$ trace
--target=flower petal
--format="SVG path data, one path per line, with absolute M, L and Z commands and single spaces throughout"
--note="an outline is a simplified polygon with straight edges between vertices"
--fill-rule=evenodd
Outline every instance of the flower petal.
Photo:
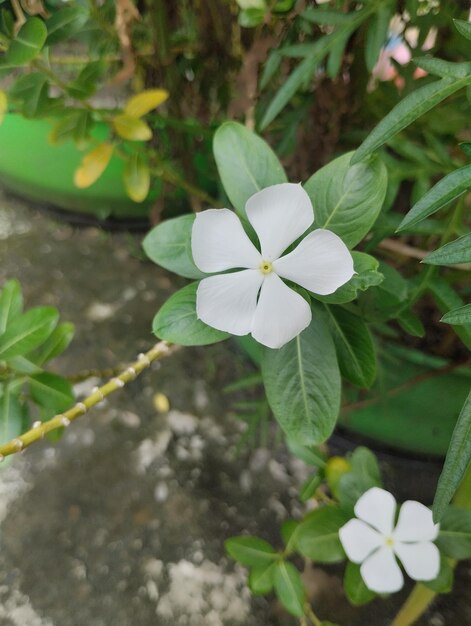
M 438 576 L 440 568 L 440 554 L 436 545 L 427 541 L 426 542 L 414 543 L 409 544 L 398 542 L 394 545 L 394 550 L 401 561 L 407 574 L 413 579 L 419 581 L 427 581 L 434 580 Z
M 287 286 L 274 272 L 265 276 L 252 325 L 252 336 L 260 343 L 271 348 L 280 348 L 302 332 L 310 323 L 312 318 L 310 306 L 303 297 Z
M 355 505 L 354 510 L 357 517 L 370 525 L 384 535 L 388 536 L 392 534 L 395 519 L 396 501 L 391 493 L 383 489 L 377 487 L 373 487 L 364 493 L 358 500 Z
M 384 543 L 382 536 L 370 526 L 362 521 L 357 519 L 352 519 L 339 530 L 340 541 L 350 561 L 357 563 L 361 563 L 375 550 Z
M 397 541 L 408 542 L 414 542 L 431 541 L 435 540 L 438 535 L 439 529 L 439 524 L 434 524 L 431 510 L 419 502 L 413 501 L 407 501 L 401 506 L 397 524 L 394 531 L 394 537 Z
M 261 256 L 246 234 L 239 219 L 234 212 L 228 209 L 210 209 L 197 214 L 193 225 L 191 242 L 193 258 L 196 265 L 201 271 L 211 273 L 236 268 L 258 268 L 261 262 Z
M 197 317 L 211 327 L 237 335 L 245 335 L 250 332 L 257 303 L 257 296 L 263 280 L 263 274 L 258 270 L 246 270 L 233 273 L 213 276 L 203 279 L 200 283 L 197 290 L 196 305 Z
M 322 295 L 331 294 L 348 281 L 354 274 L 353 258 L 347 247 L 337 235 L 328 230 L 318 229 L 306 236 L 293 251 L 277 260 L 272 266 L 279 275 L 296 283 L 312 292 Z
M 391 548 L 387 546 L 384 546 L 367 558 L 360 568 L 361 575 L 367 587 L 372 591 L 379 593 L 392 593 L 401 589 L 405 580 Z
M 314 220 L 314 214 L 312 204 L 308 195 L 300 184 L 284 183 L 268 187 L 250 197 L 246 204 L 246 213 L 260 241 L 263 260 L 275 261 L 283 252 L 290 245 L 307 230 Z

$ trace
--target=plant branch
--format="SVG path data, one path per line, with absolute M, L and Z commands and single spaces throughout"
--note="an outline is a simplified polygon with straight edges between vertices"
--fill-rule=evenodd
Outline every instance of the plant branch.
M 21 451 L 44 437 L 47 433 L 62 427 L 68 426 L 71 422 L 87 412 L 91 408 L 103 401 L 111 393 L 123 387 L 127 383 L 135 379 L 140 373 L 151 365 L 154 361 L 159 360 L 175 352 L 179 347 L 162 340 L 145 354 L 140 354 L 135 362 L 130 365 L 120 374 L 110 380 L 102 386 L 97 388 L 86 398 L 82 401 L 77 403 L 67 411 L 54 417 L 47 421 L 35 423 L 31 429 L 20 436 L 0 446 L 0 462 L 7 456 Z

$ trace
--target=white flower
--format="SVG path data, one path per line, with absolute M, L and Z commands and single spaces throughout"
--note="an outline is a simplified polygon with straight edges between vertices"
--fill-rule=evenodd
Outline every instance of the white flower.
M 215 275 L 201 280 L 197 292 L 196 308 L 198 318 L 211 327 L 240 336 L 251 333 L 258 342 L 272 348 L 279 348 L 295 337 L 311 323 L 311 310 L 307 301 L 298 293 L 286 285 L 282 278 L 291 281 L 312 292 L 323 295 L 331 294 L 354 275 L 352 255 L 340 238 L 329 230 L 319 229 L 307 234 L 294 250 L 282 257 L 286 249 L 306 232 L 315 219 L 310 198 L 300 184 L 284 183 L 265 188 L 249 198 L 245 206 L 248 219 L 260 242 L 260 252 L 252 243 L 235 213 L 227 209 L 210 209 L 196 215 L 192 231 L 192 253 L 195 264 L 202 272 L 213 273 L 236 269 L 243 271 Z
M 400 509 L 398 520 L 395 526 L 396 501 L 392 494 L 380 488 L 373 487 L 363 494 L 358 500 L 354 508 L 357 519 L 352 519 L 343 526 L 339 532 L 341 542 L 348 557 L 354 563 L 361 564 L 360 573 L 367 587 L 376 593 L 392 593 L 402 588 L 404 581 L 402 573 L 396 559 L 398 557 L 408 575 L 416 581 L 433 581 L 438 575 L 440 567 L 440 555 L 438 549 L 433 542 L 438 535 L 439 525 L 433 523 L 432 512 L 421 503 L 414 501 L 406 501 Z

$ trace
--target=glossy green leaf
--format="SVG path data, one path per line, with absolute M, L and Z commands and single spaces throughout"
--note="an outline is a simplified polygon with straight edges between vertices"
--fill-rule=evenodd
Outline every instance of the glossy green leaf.
M 278 554 L 270 544 L 260 538 L 248 536 L 232 537 L 225 541 L 225 548 L 227 552 L 233 559 L 246 566 L 259 566 L 270 565 L 278 558 Z
M 347 246 L 351 248 L 358 244 L 369 231 L 380 213 L 386 193 L 387 185 L 387 171 L 381 160 L 377 158 L 351 166 L 350 162 L 352 153 L 347 153 L 331 162 L 316 172 L 304 185 L 306 191 L 310 197 L 313 204 L 315 216 L 315 227 L 328 229 L 339 235 Z
M 58 314 L 55 308 L 49 307 L 37 307 L 16 318 L 8 327 L 4 334 L 0 338 L 0 360 L 6 359 L 20 355 L 24 355 L 40 345 L 52 332 L 58 321 Z
M 316 306 L 314 310 L 311 325 L 296 338 L 278 350 L 265 349 L 262 358 L 262 372 L 268 401 L 276 419 L 288 438 L 304 445 L 319 444 L 325 441 L 333 431 L 339 410 L 341 381 L 333 340 L 321 311 Z
M 272 591 L 274 584 L 274 579 L 276 564 L 273 562 L 269 564 L 259 565 L 252 568 L 249 575 L 248 584 L 251 591 L 254 595 L 266 595 Z
M 373 130 L 355 153 L 352 159 L 352 163 L 358 163 L 374 152 L 390 139 L 440 102 L 457 91 L 471 84 L 471 76 L 460 79 L 445 78 L 418 88 L 407 96 L 387 114 Z
M 349 520 L 349 515 L 341 509 L 335 506 L 325 506 L 311 512 L 305 520 L 301 523 L 296 535 L 296 548 L 299 553 L 312 560 L 321 563 L 331 563 L 343 561 L 345 558 L 345 554 L 339 538 L 339 529 Z
M 302 617 L 304 614 L 304 605 L 305 595 L 303 583 L 299 572 L 293 564 L 289 562 L 282 561 L 276 565 L 274 579 L 274 585 L 276 594 L 281 603 L 289 613 L 297 617 Z
M 31 397 L 35 403 L 53 413 L 59 413 L 71 407 L 75 400 L 72 385 L 67 379 L 52 373 L 44 372 L 29 378 L 29 385 Z
M 332 294 L 324 296 L 313 294 L 315 299 L 328 304 L 342 304 L 350 302 L 356 299 L 359 293 L 365 291 L 371 287 L 377 286 L 383 282 L 384 278 L 383 274 L 379 270 L 379 264 L 378 260 L 371 256 L 362 252 L 352 251 L 351 253 L 353 258 L 355 273 L 351 279 Z
M 46 363 L 64 352 L 71 342 L 75 332 L 75 327 L 73 323 L 65 322 L 58 325 L 41 347 L 35 359 L 36 363 L 41 364 Z
M 16 280 L 10 280 L 5 283 L 0 293 L 0 335 L 2 335 L 10 322 L 14 320 L 21 314 L 23 307 L 23 300 L 20 283 Z
M 466 325 L 471 324 L 471 304 L 468 304 L 461 307 L 452 310 L 448 312 L 442 317 L 441 322 L 442 322 L 454 325 Z
M 329 318 L 329 323 L 336 348 L 341 373 L 348 380 L 359 387 L 368 388 L 372 385 L 376 377 L 376 356 L 373 341 L 367 326 L 361 318 L 348 310 L 335 306 L 326 308 Z
M 451 310 L 460 307 L 464 305 L 463 300 L 447 281 L 435 275 L 430 282 L 430 288 L 436 303 L 442 313 L 447 313 Z M 471 350 L 471 324 L 455 326 L 454 331 L 460 338 L 466 346 L 467 348 Z
M 471 188 L 471 165 L 467 165 L 449 174 L 442 179 L 423 196 L 412 208 L 405 217 L 396 231 L 399 232 L 424 219 L 437 211 L 452 201 Z
M 233 122 L 227 122 L 218 128 L 214 136 L 213 149 L 218 171 L 225 190 L 232 204 L 240 216 L 245 216 L 245 204 L 252 195 L 266 187 L 287 181 L 286 175 L 280 162 L 268 144 L 261 138 L 239 123 Z
M 18 396 L 13 394 L 8 386 L 3 386 L 3 393 L 0 399 L 0 443 L 5 443 L 18 436 L 22 433 L 23 411 Z
M 454 24 L 459 33 L 463 36 L 469 40 L 471 40 L 471 23 L 467 21 L 458 19 L 454 19 Z
M 471 558 L 471 511 L 452 506 L 447 508 L 440 519 L 440 531 L 436 542 L 440 550 L 449 557 L 456 559 L 464 559 Z
M 47 30 L 47 38 L 46 43 L 48 46 L 56 44 L 61 41 L 69 38 L 79 32 L 85 24 L 88 18 L 88 14 L 83 6 L 70 6 L 59 10 L 55 10 L 51 16 L 46 22 Z
M 47 35 L 47 30 L 43 20 L 37 17 L 30 17 L 20 29 L 10 46 L 7 52 L 0 61 L 0 69 L 12 68 L 27 65 L 38 56 L 44 45 Z
M 203 278 L 207 275 L 200 271 L 194 263 L 191 251 L 191 239 L 192 227 L 196 216 L 192 214 L 170 219 L 163 222 L 150 231 L 143 241 L 143 247 L 146 254 L 153 262 L 168 270 L 186 278 L 195 279 Z
M 367 604 L 375 598 L 376 594 L 372 591 L 368 589 L 361 576 L 360 571 L 360 565 L 348 561 L 346 568 L 344 578 L 344 588 L 347 599 L 354 606 L 359 606 Z
M 229 334 L 210 327 L 196 318 L 196 294 L 198 283 L 188 285 L 171 296 L 154 317 L 153 324 L 153 333 L 161 339 L 182 345 L 207 345 L 224 340 L 230 336 Z
M 424 258 L 423 263 L 435 265 L 450 265 L 471 262 L 471 234 L 467 234 L 453 241 L 430 253 Z

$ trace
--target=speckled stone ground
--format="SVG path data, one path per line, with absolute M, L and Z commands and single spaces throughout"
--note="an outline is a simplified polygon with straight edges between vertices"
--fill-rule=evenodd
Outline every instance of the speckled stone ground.
M 229 342 L 208 348 L 181 350 L 71 426 L 57 445 L 43 442 L 20 456 L 0 476 L 0 626 L 287 626 L 295 623 L 275 602 L 251 598 L 245 585 L 245 572 L 224 557 L 223 539 L 247 531 L 279 544 L 278 527 L 283 518 L 302 513 L 296 492 L 307 470 L 302 463 L 289 458 L 283 449 L 237 449 L 241 427 L 231 411 L 231 400 L 222 388 L 249 367 L 234 345 Z M 1 197 L 0 202 L 0 282 L 15 276 L 23 283 L 27 305 L 52 304 L 59 308 L 63 319 L 76 323 L 77 337 L 65 356 L 54 364 L 59 372 L 71 374 L 89 368 L 103 368 L 126 362 L 153 343 L 150 330 L 153 313 L 179 284 L 168 274 L 143 261 L 138 236 L 111 235 L 94 228 L 78 229 L 53 221 L 15 199 Z M 341 597 L 340 568 L 309 569 L 304 574 L 319 615 L 345 626 L 386 626 L 405 595 L 353 611 Z M 442 598 L 420 623 L 424 626 L 465 626 L 471 623 L 468 593 L 471 576 L 467 565 L 460 567 L 458 587 L 452 598 Z M 157 413 L 152 400 L 157 391 L 170 399 L 171 411 L 166 414 Z M 85 393 L 98 382 L 93 379 L 79 386 L 78 393 Z M 390 463 L 385 470 L 394 476 Z M 414 466 L 414 473 L 426 466 Z

